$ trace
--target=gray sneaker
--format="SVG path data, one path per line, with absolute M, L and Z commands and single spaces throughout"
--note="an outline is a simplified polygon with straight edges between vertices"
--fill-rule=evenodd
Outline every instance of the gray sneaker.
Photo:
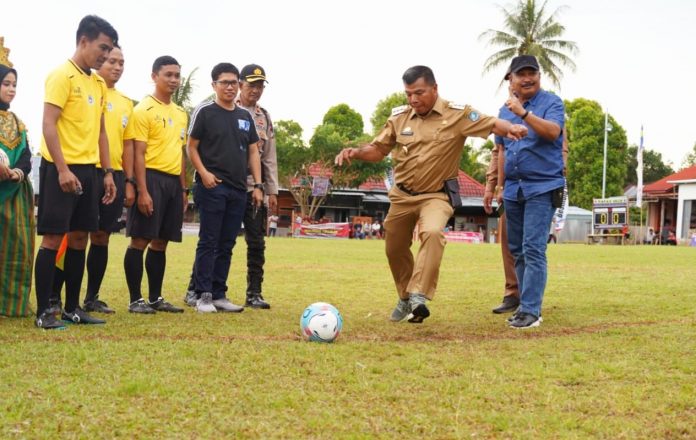
M 411 313 L 411 309 L 408 301 L 400 299 L 397 304 L 390 317 L 390 320 L 394 322 L 398 322 L 402 321 Z
M 193 290 L 187 290 L 186 294 L 185 295 L 184 301 L 187 306 L 194 307 L 197 305 L 198 297 L 195 291 Z
M 419 293 L 414 293 L 410 295 L 409 302 L 411 312 L 408 316 L 408 322 L 413 323 L 422 323 L 424 319 L 430 316 L 430 312 L 426 305 L 426 299 L 424 295 Z
M 244 311 L 244 307 L 236 305 L 231 302 L 226 298 L 222 298 L 211 301 L 213 305 L 219 312 L 226 312 L 239 313 Z
M 212 293 L 208 292 L 201 293 L 201 298 L 197 300 L 196 306 L 196 310 L 201 313 L 210 313 L 217 312 L 216 308 L 213 304 Z

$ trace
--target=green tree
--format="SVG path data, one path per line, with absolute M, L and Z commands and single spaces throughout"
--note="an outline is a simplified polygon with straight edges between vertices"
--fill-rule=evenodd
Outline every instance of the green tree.
M 333 125 L 336 131 L 339 135 L 351 140 L 357 139 L 363 135 L 364 127 L 363 119 L 361 115 L 346 104 L 339 104 L 330 108 L 324 116 L 322 123 L 323 126 Z M 310 146 L 312 143 L 310 139 Z
M 172 97 L 172 101 L 183 108 L 187 113 L 190 116 L 194 107 L 191 101 L 194 87 L 193 77 L 199 67 L 195 67 L 189 74 L 189 75 L 182 78 L 180 87 L 175 91 Z
M 675 172 L 669 165 L 663 162 L 661 153 L 644 148 L 643 153 L 643 181 L 645 184 L 653 182 Z M 627 148 L 626 161 L 626 175 L 624 181 L 625 185 L 637 185 L 637 153 L 638 147 L 634 145 Z
M 370 120 L 372 127 L 372 133 L 374 137 L 380 132 L 387 120 L 391 116 L 391 112 L 393 108 L 408 104 L 407 98 L 404 92 L 395 92 L 378 102 Z
M 692 149 L 684 158 L 681 165 L 681 168 L 687 168 L 691 166 L 696 165 L 696 143 L 694 143 L 694 145 Z
M 557 21 L 560 14 L 566 7 L 560 7 L 548 16 L 546 9 L 547 1 L 543 2 L 539 8 L 536 0 L 520 0 L 512 9 L 501 8 L 504 16 L 504 31 L 489 29 L 479 36 L 479 40 L 487 40 L 487 45 L 502 48 L 490 56 L 485 62 L 483 72 L 487 73 L 502 65 L 507 65 L 511 59 L 518 55 L 533 55 L 538 59 L 542 72 L 548 76 L 553 84 L 559 88 L 563 73 L 560 65 L 566 66 L 575 72 L 576 65 L 569 55 L 577 54 L 578 48 L 575 42 L 560 39 L 566 28 Z
M 460 159 L 459 168 L 473 178 L 479 182 L 485 183 L 486 179 L 487 164 L 490 160 L 490 152 L 493 147 L 493 140 L 487 140 L 482 146 L 477 148 L 471 143 L 466 143 L 464 146 L 462 155 Z
M 316 128 L 308 146 L 302 141 L 302 129 L 299 124 L 293 121 L 277 121 L 276 126 L 276 139 L 279 167 L 279 179 L 284 186 L 289 189 L 300 209 L 303 216 L 313 218 L 328 196 L 333 188 L 348 187 L 355 187 L 366 180 L 384 174 L 388 165 L 387 160 L 377 164 L 364 163 L 357 161 L 348 167 L 334 168 L 333 163 L 334 158 L 342 148 L 353 147 L 369 141 L 369 136 L 362 132 L 364 125 L 361 115 L 345 104 L 340 104 L 331 108 L 325 115 L 322 124 Z M 312 196 L 312 189 L 314 178 L 310 173 L 311 169 L 320 170 L 320 177 L 330 178 L 329 193 L 322 196 Z
M 569 144 L 568 173 L 567 177 L 569 189 L 570 204 L 582 207 L 591 210 L 593 198 L 601 197 L 602 191 L 604 126 L 604 112 L 597 102 L 581 98 L 571 101 L 565 101 L 566 114 L 569 118 L 566 125 Z M 609 123 L 611 129 L 608 133 L 606 192 L 607 197 L 622 195 L 626 174 L 626 160 L 627 140 L 625 131 L 610 114 Z

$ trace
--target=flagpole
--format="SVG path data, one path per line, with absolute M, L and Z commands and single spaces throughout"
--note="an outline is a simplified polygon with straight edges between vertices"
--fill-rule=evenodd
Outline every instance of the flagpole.
M 636 203 L 640 209 L 640 236 L 643 237 L 643 205 L 642 201 L 643 185 L 643 171 L 644 167 L 643 160 L 644 141 L 643 130 L 643 125 L 641 125 L 640 138 L 640 144 L 637 153 L 637 186 Z
M 604 135 L 604 140 L 603 163 L 603 169 L 602 192 L 602 198 L 605 198 L 606 183 L 607 161 L 607 142 L 608 120 L 608 108 L 605 112 Z

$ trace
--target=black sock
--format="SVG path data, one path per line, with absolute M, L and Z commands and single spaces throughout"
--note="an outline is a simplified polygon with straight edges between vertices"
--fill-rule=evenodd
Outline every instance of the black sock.
M 151 303 L 157 301 L 161 294 L 166 262 L 166 255 L 165 251 L 156 251 L 149 247 L 145 260 L 145 267 L 148 275 L 149 293 L 149 299 Z
M 87 291 L 85 299 L 85 302 L 94 300 L 98 294 L 103 280 L 108 260 L 108 246 L 104 246 L 91 244 L 90 247 L 87 258 L 87 270 L 88 274 Z
M 65 298 L 64 311 L 73 313 L 79 304 L 79 298 L 85 265 L 85 256 L 86 252 L 84 249 L 79 250 L 68 247 L 66 251 L 64 265 L 65 287 Z
M 142 298 L 141 289 L 141 285 L 143 274 L 143 250 L 141 250 L 129 247 L 125 253 L 124 262 L 124 268 L 128 287 L 130 294 L 130 302 L 132 303 Z
M 49 306 L 49 298 L 51 294 L 57 251 L 40 247 L 35 260 L 35 286 L 37 302 L 37 317 L 41 315 Z
M 52 290 L 50 295 L 50 299 L 52 302 L 59 303 L 61 300 L 61 292 L 63 288 L 64 280 L 64 271 L 56 266 L 54 273 L 53 281 L 52 286 Z

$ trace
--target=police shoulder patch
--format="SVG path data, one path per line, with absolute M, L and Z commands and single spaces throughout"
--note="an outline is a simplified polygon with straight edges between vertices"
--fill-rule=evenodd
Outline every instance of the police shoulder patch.
M 449 108 L 460 110 L 465 110 L 467 106 L 463 104 L 459 104 L 452 102 L 449 103 Z
M 403 113 L 407 111 L 409 107 L 408 105 L 404 105 L 400 106 L 393 108 L 391 112 L 391 116 L 395 116 Z

